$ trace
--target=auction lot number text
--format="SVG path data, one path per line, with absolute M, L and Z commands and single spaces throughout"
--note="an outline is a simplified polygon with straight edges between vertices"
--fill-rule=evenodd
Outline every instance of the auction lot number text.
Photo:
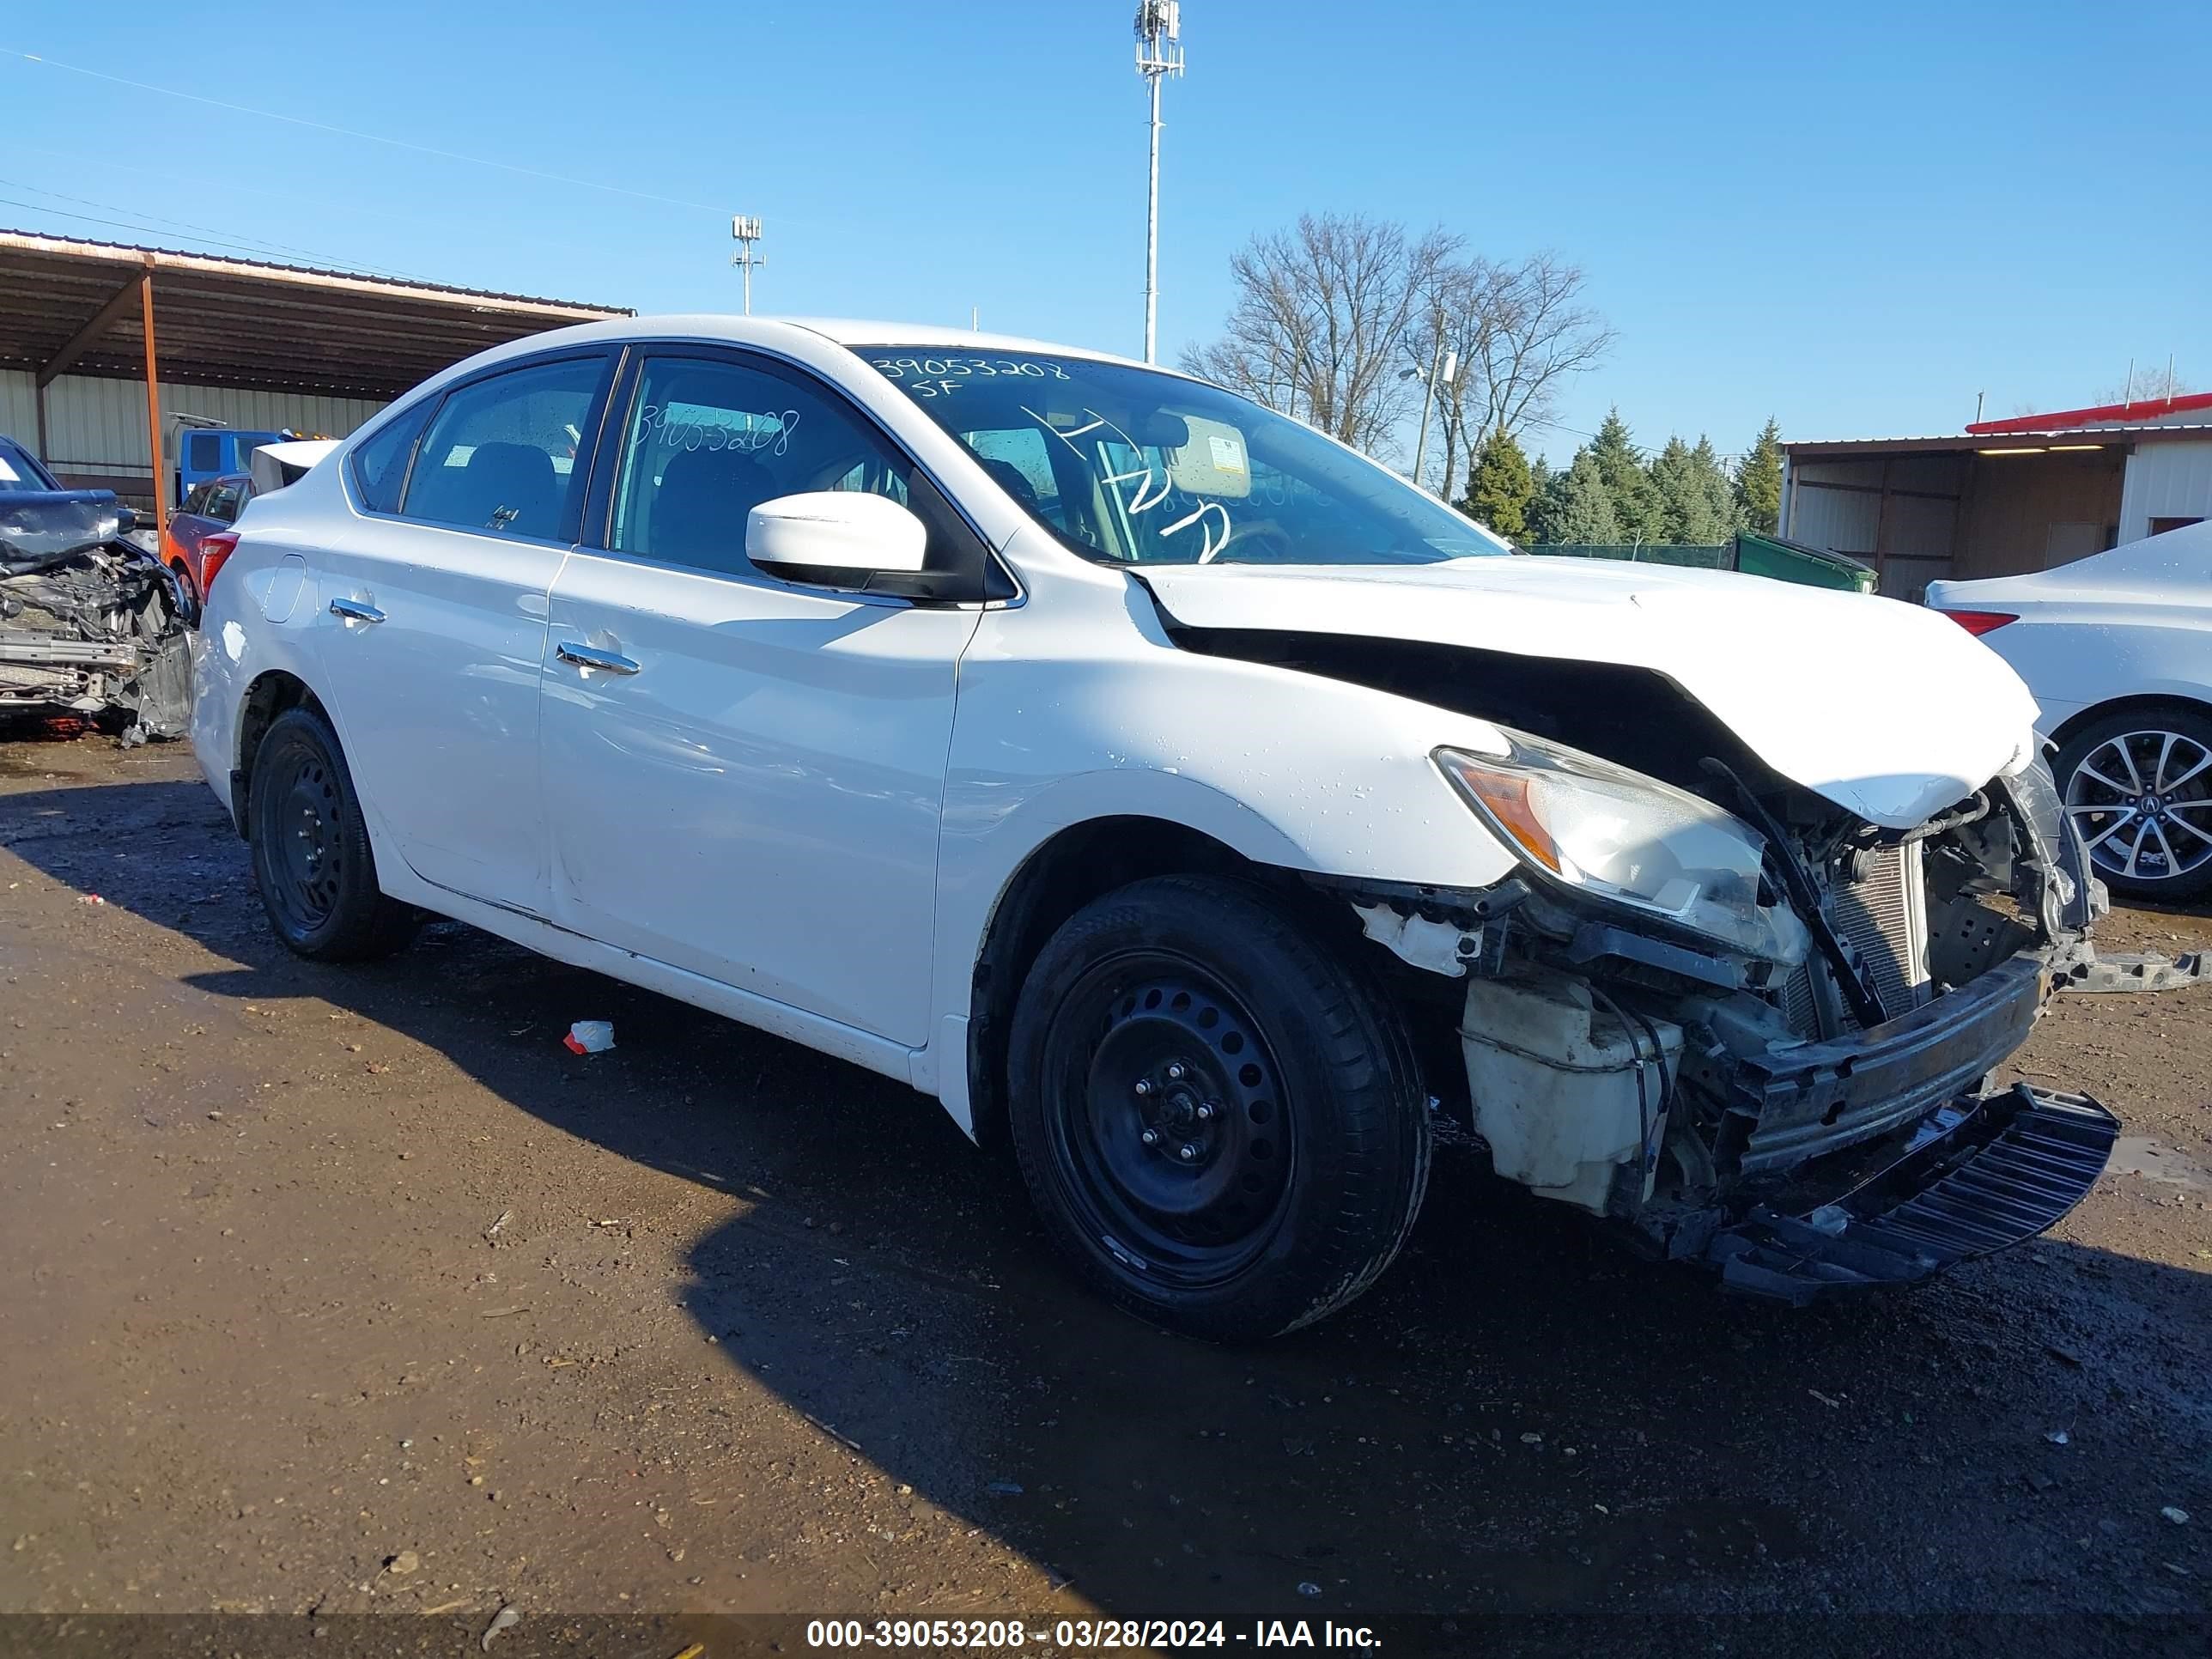
M 1005 1649 L 1032 1644 L 1063 1649 L 1133 1650 L 1226 1645 L 1222 1620 L 1058 1620 L 1049 1627 L 1031 1630 L 1025 1620 L 813 1620 L 807 1625 L 806 1638 L 810 1648 L 873 1648 Z
M 1228 1646 L 1231 1642 L 1253 1648 L 1378 1648 L 1382 1645 L 1372 1628 L 1323 1622 L 1317 1632 L 1304 1620 L 1257 1621 L 1249 1632 L 1226 1632 L 1224 1620 L 1063 1620 L 1034 1630 L 1026 1620 L 812 1620 L 805 1627 L 808 1646 L 819 1649 L 973 1649 L 996 1651 L 1033 1646 L 1050 1651 L 1130 1650 Z

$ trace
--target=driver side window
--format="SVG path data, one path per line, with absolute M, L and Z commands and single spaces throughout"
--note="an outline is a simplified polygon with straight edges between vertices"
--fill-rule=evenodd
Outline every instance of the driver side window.
M 798 376 L 726 361 L 663 356 L 645 362 L 629 416 L 615 489 L 609 547 L 657 561 L 728 574 L 756 574 L 744 551 L 747 519 L 751 508 L 780 496 L 815 490 L 854 489 L 907 501 L 908 465 L 884 440 L 833 398 Z

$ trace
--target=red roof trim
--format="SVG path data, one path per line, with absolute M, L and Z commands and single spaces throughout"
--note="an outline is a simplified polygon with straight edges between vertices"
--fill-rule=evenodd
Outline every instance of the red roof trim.
M 2036 434 L 2087 426 L 2114 425 L 2153 419 L 2179 412 L 2212 409 L 2212 392 L 2200 392 L 1967 424 L 1965 429 L 1971 435 Z

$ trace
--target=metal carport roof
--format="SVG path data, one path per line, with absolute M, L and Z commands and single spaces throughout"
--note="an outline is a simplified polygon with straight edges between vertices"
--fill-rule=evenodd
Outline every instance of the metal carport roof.
M 2008 430 L 2004 433 L 1855 440 L 1788 440 L 1781 446 L 1793 459 L 1832 459 L 1918 453 L 2041 453 L 2175 441 L 2200 441 L 2212 432 L 2212 425 L 2068 427 L 2036 432 Z
M 148 373 L 143 318 L 150 309 L 161 379 L 207 385 L 390 399 L 435 371 L 489 346 L 561 325 L 631 313 L 625 309 L 161 249 L 0 230 L 0 367 L 30 370 L 42 386 L 61 373 L 138 380 Z
M 167 382 L 389 400 L 432 374 L 485 348 L 564 325 L 633 313 L 629 310 L 183 252 L 0 230 L 0 366 L 34 376 L 41 452 L 46 447 L 46 387 L 61 374 L 142 380 L 145 384 L 157 533 L 167 523 L 158 385 Z

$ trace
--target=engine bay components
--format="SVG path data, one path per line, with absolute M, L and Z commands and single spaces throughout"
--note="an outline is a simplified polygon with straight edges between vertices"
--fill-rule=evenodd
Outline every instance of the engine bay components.
M 181 736 L 190 721 L 189 602 L 169 571 L 128 538 L 133 517 L 108 491 L 12 492 L 0 497 L 0 712 L 61 713 L 118 720 L 126 741 Z

